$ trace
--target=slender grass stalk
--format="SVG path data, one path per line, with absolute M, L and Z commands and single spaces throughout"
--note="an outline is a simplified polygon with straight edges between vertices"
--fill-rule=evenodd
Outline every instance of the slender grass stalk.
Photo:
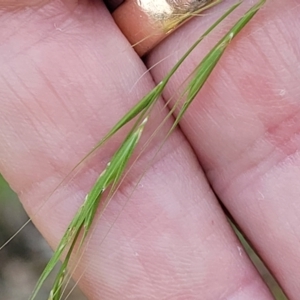
M 177 63 L 160 83 L 148 94 L 144 97 L 116 123 L 116 124 L 92 150 L 73 170 L 75 170 L 83 160 L 94 152 L 128 123 L 136 118 L 137 119 L 121 144 L 110 160 L 103 172 L 101 173 L 68 227 L 52 257 L 45 268 L 29 300 L 36 299 L 38 292 L 45 281 L 54 268 L 61 259 L 65 255 L 63 262 L 59 270 L 50 293 L 49 300 L 58 300 L 62 298 L 63 290 L 63 285 L 66 279 L 67 270 L 71 257 L 77 246 L 77 252 L 81 249 L 92 226 L 95 215 L 100 204 L 107 202 L 116 191 L 125 173 L 129 162 L 143 132 L 153 108 L 162 94 L 168 82 L 184 61 L 206 36 L 229 15 L 242 3 L 240 2 L 233 6 L 226 12 L 198 39 Z M 167 138 L 179 123 L 188 108 L 209 77 L 228 46 L 232 40 L 246 25 L 253 17 L 261 7 L 265 4 L 266 0 L 261 0 L 256 4 L 238 20 L 236 24 L 232 27 L 199 64 L 189 77 L 189 81 L 180 98 L 185 99 L 171 128 L 166 137 Z M 176 103 L 171 109 L 171 113 L 176 109 Z

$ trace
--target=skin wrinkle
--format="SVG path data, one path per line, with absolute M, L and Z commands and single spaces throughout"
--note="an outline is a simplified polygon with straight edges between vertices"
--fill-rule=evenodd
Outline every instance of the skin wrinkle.
M 6 83 L 8 87 L 10 90 L 19 101 L 25 108 L 27 110 L 28 110 L 30 115 L 34 116 L 34 115 L 30 109 L 29 106 L 27 106 L 25 101 L 23 101 L 23 97 L 20 96 L 12 86 L 8 83 L 4 77 L 3 78 L 3 79 Z M 31 124 L 34 128 L 36 132 L 39 132 L 38 128 L 33 121 L 29 118 L 27 118 L 27 121 L 31 123 Z M 38 136 L 42 139 L 43 139 L 43 136 L 41 135 Z M 20 80 L 21 79 L 16 76 L 19 80 L 19 82 L 21 82 Z M 28 147 L 27 145 L 27 149 L 30 149 L 29 145 Z M 15 73 L 14 75 L 16 75 Z M 23 140 L 22 138 L 21 140 Z M 24 144 L 25 146 L 25 143 Z
M 278 211 L 276 211 L 276 219 L 270 218 L 270 209 L 274 209 L 271 205 L 269 210 L 264 209 L 270 201 L 275 201 L 280 202 L 285 201 L 290 198 L 290 195 L 282 195 L 282 190 L 284 190 L 284 183 L 288 186 L 285 192 L 289 192 L 291 189 L 288 187 L 291 185 L 290 181 L 293 173 L 285 173 L 290 169 L 291 164 L 286 163 L 276 166 L 273 171 L 273 174 L 267 174 L 262 177 L 261 182 L 259 186 L 260 189 L 265 191 L 264 201 L 260 204 L 265 206 L 260 209 L 264 211 L 264 218 L 256 218 L 260 222 L 264 219 L 266 226 L 258 224 L 261 228 L 267 228 L 263 231 L 266 231 L 272 225 L 274 226 L 278 220 L 285 221 L 280 224 L 285 224 L 286 220 L 285 212 L 283 208 L 281 209 L 282 214 L 278 214 Z M 274 235 L 266 234 L 267 242 L 269 243 L 281 241 L 281 245 L 284 245 L 284 247 L 280 246 L 274 251 L 274 259 L 276 260 L 277 257 L 284 257 L 283 263 L 286 264 L 286 258 L 292 258 L 293 265 L 297 266 L 297 262 L 294 260 L 299 260 L 299 257 L 297 256 L 298 248 L 295 251 L 294 242 L 290 243 L 296 238 L 297 242 L 299 239 L 298 234 L 294 235 L 288 230 L 283 230 L 283 226 L 279 227 L 277 229 Z M 264 184 L 272 184 L 272 179 L 274 176 L 275 172 L 278 181 L 274 191 L 270 196 L 273 196 L 270 200 L 268 196 L 272 190 L 268 189 L 264 189 Z M 287 275 L 286 274 L 282 274 L 281 269 L 275 268 L 274 272 L 276 276 L 281 275 L 277 279 L 285 281 L 282 277 Z M 273 257 L 267 257 L 266 260 L 268 263 L 272 263 Z M 297 277 L 295 277 L 293 282 L 292 278 L 289 283 L 298 282 Z M 258 249 L 263 255 L 264 250 L 258 245 Z M 289 221 L 294 220 L 291 214 L 289 214 Z M 285 174 L 290 174 L 290 179 L 285 178 Z M 292 214 L 295 214 L 295 210 L 291 210 Z M 294 168 L 298 170 L 297 165 L 296 164 Z M 297 233 L 298 231 L 293 230 L 294 233 Z M 289 272 L 294 272 L 291 270 L 286 270 Z M 250 238 L 252 237 L 252 233 L 250 233 Z M 246 190 L 243 195 L 247 194 Z M 290 207 L 286 207 L 286 211 Z M 295 229 L 298 227 L 296 223 Z M 276 256 L 276 252 L 280 254 Z M 299 154 L 298 156 L 298 162 L 299 160 Z M 262 237 L 256 237 L 260 239 Z
M 272 141 L 272 136 L 276 137 L 276 132 L 271 128 L 269 128 L 265 134 L 264 137 L 269 137 L 270 141 Z M 295 115 L 294 109 L 291 116 L 285 116 L 286 119 L 281 121 L 278 125 L 278 123 L 276 123 L 276 126 L 280 127 L 286 125 L 283 123 L 291 117 L 292 115 L 292 118 L 294 113 Z M 240 155 L 242 158 L 243 160 L 243 154 L 249 152 L 249 150 L 252 148 L 248 146 L 248 147 L 244 149 L 244 150 Z M 275 145 L 274 151 L 279 147 Z M 245 174 L 245 170 L 241 170 L 242 175 L 244 172 Z M 258 45 L 255 46 L 258 48 Z M 274 131 L 273 135 L 272 132 L 272 131 Z M 254 44 L 253 40 L 252 43 L 253 44 Z M 257 163 L 261 163 L 261 161 Z M 291 136 L 290 139 L 292 138 Z M 239 164 L 238 162 L 237 164 Z M 263 117 L 262 118 L 263 120 Z M 238 174 L 237 175 L 238 177 Z
M 67 114 L 71 120 L 75 123 L 76 123 L 76 121 L 73 117 L 67 105 L 64 100 L 51 81 L 46 75 L 41 68 L 39 68 L 33 61 L 33 65 L 36 71 L 37 71 L 41 78 L 44 83 L 43 86 L 47 86 L 50 91 L 51 92 L 52 92 L 54 97 L 60 102 L 61 106 Z M 52 124 L 57 127 L 58 132 L 59 131 L 59 127 L 57 126 L 56 125 L 53 119 L 50 119 Z M 39 104 L 39 102 L 37 98 L 35 98 L 37 104 Z M 45 112 L 42 106 L 40 104 L 40 106 L 44 112 Z M 68 99 L 69 101 L 72 99 Z
M 33 48 L 47 40 L 49 37 L 46 33 L 46 35 L 43 35 L 33 42 L 28 43 L 28 46 L 23 47 L 25 48 L 20 49 L 20 45 L 18 43 L 18 48 L 17 46 L 18 52 L 15 53 L 10 51 L 6 51 L 3 53 L 8 53 L 9 56 L 7 57 L 3 57 L 3 60 L 4 64 L 7 64 L 14 60 L 20 56 L 25 55 L 25 53 L 27 53 Z M 31 40 L 27 37 L 26 42 L 27 40 Z
M 286 73 L 288 69 L 289 74 L 284 74 L 283 73 L 281 77 L 282 81 L 282 86 L 286 86 L 287 84 L 284 79 L 284 75 L 285 75 L 286 79 L 291 77 L 290 70 L 291 68 L 289 67 L 285 61 L 286 60 L 283 56 L 282 54 L 278 53 L 278 51 L 274 50 L 274 52 L 278 54 L 278 58 L 277 60 L 281 62 L 281 60 L 283 65 L 281 68 L 281 64 L 275 65 L 270 62 L 269 64 L 268 62 L 268 69 L 273 71 L 274 72 L 270 72 L 269 76 L 265 78 L 264 83 L 268 82 L 269 80 L 270 84 L 268 87 L 269 92 L 270 91 L 274 91 L 274 88 L 272 84 L 271 86 L 271 82 L 275 80 L 278 81 L 278 79 L 273 77 L 275 76 L 272 74 L 278 74 L 278 69 L 282 68 L 283 72 L 281 73 L 285 72 Z M 268 56 L 270 53 L 268 55 L 263 52 L 264 51 L 260 51 L 260 56 L 264 58 L 265 61 L 269 61 Z M 279 94 L 272 93 L 272 95 L 278 99 L 278 101 L 282 100 L 282 96 Z M 270 39 L 269 37 L 268 42 L 273 45 L 274 49 L 276 49 L 274 42 L 271 38 Z M 252 44 L 256 46 L 257 49 L 259 49 L 259 45 L 254 41 L 252 41 Z M 277 86 L 280 84 L 278 83 L 275 85 Z M 264 43 L 266 43 L 266 40 L 264 40 Z M 280 102 L 284 103 L 283 101 Z M 277 102 L 276 105 L 278 105 Z
M 31 92 L 29 86 L 27 86 L 25 82 L 23 84 L 22 79 L 23 78 L 19 78 L 19 80 L 27 91 L 29 95 L 31 95 L 35 101 L 35 102 L 40 109 L 44 112 L 50 122 L 48 123 L 52 123 L 56 129 L 56 133 L 59 133 L 61 129 L 56 125 L 54 120 L 52 116 L 47 116 L 47 112 L 41 104 L 39 100 L 34 93 Z M 40 69 L 36 66 L 34 66 L 34 62 L 32 60 L 32 64 L 35 68 L 35 69 L 42 79 L 45 84 L 55 96 L 56 98 L 60 100 L 60 102 L 67 112 L 68 112 L 67 108 L 61 98 L 45 75 L 43 73 L 41 69 Z M 50 129 L 47 129 L 47 126 L 44 126 L 45 131 L 51 136 L 51 132 Z M 28 108 L 30 112 L 30 114 L 34 116 L 34 113 Z M 41 138 L 45 135 L 41 134 Z M 53 127 L 51 127 L 51 130 L 53 130 Z M 70 113 L 69 116 L 71 117 Z M 37 129 L 40 129 L 40 125 L 39 128 Z M 18 77 L 17 74 L 16 77 Z
M 66 9 L 71 12 L 73 12 L 78 5 L 86 3 L 89 3 L 90 0 L 25 0 L 21 1 L 17 0 L 0 0 L 0 13 L 3 12 L 7 13 L 12 12 L 14 13 L 19 12 L 23 10 L 30 9 L 37 11 L 53 3 L 57 5 L 58 4 L 62 6 Z
M 15 36 L 19 31 L 21 29 L 28 23 L 28 21 L 27 19 L 20 22 L 21 21 L 13 23 L 13 26 L 7 27 L 4 26 L 5 30 L 1 30 L 0 32 L 1 36 L 1 41 L 3 41 L 3 45 L 8 44 L 9 40 Z M 11 21 L 11 17 L 9 14 L 8 16 L 4 21 L 4 25 L 5 23 L 6 22 Z M 33 10 L 31 14 L 29 14 L 28 18 L 31 19 L 36 12 L 34 11 Z M 2 20 L 3 17 L 3 12 L 2 15 L 0 10 L 0 14 Z
M 277 124 L 268 128 L 267 127 L 266 136 L 276 148 L 280 150 L 286 155 L 286 159 L 295 154 L 299 151 L 299 147 L 297 147 L 297 142 L 296 138 L 299 137 L 300 131 L 300 125 L 298 121 L 300 114 L 300 108 L 299 108 L 284 118 Z M 289 128 L 290 134 L 284 134 L 284 129 Z
M 286 24 L 285 24 L 279 19 L 274 25 L 276 29 L 275 35 L 277 39 L 272 39 L 272 33 L 268 34 L 268 41 L 273 45 L 272 50 L 276 52 L 278 57 L 277 61 L 280 62 L 280 66 L 282 65 L 284 70 L 290 73 L 286 75 L 288 79 L 292 76 L 289 76 L 295 72 L 295 77 L 299 72 L 299 68 L 296 68 L 294 72 L 292 70 L 297 64 L 298 60 L 297 49 L 299 53 L 299 47 L 290 43 L 288 37 L 292 40 L 297 37 L 293 35 L 289 29 Z M 278 51 L 276 46 L 279 42 L 282 45 L 286 45 L 283 51 Z M 276 65 L 273 64 L 275 69 Z M 282 54 L 289 53 L 285 55 Z M 289 60 L 291 62 L 288 62 L 288 58 Z M 272 66 L 272 64 L 269 65 Z
M 233 176 L 225 175 L 228 171 L 228 169 L 222 170 L 221 172 L 219 168 L 210 169 L 206 171 L 207 177 L 211 180 L 215 180 L 219 187 L 217 192 L 226 196 L 233 186 L 238 186 L 237 192 L 242 191 L 248 187 L 251 187 L 255 183 L 260 180 L 261 176 L 266 174 L 271 173 L 274 167 L 274 157 L 276 157 L 276 164 L 286 160 L 287 158 L 282 155 L 278 157 L 277 147 L 274 147 L 264 154 L 264 158 L 263 156 L 258 160 L 239 169 L 239 171 L 235 171 Z M 252 149 L 257 149 L 256 145 L 264 141 L 264 137 L 261 137 L 261 139 L 255 142 L 252 147 L 246 148 L 239 160 L 236 160 L 237 165 L 244 160 Z M 224 180 L 226 177 L 226 181 L 231 182 L 228 184 L 219 182 L 215 178 L 219 172 L 225 173 L 223 178 Z M 248 178 L 246 183 L 241 183 L 244 181 L 243 178 Z M 257 170 L 253 175 L 252 173 L 256 170 Z M 247 177 L 251 174 L 250 178 Z
M 230 179 L 230 184 L 228 185 L 223 185 L 219 186 L 219 192 L 222 193 L 226 193 L 227 190 L 231 188 L 231 186 L 235 184 L 235 180 L 238 179 L 241 174 L 244 174 L 245 176 L 252 171 L 259 165 L 259 162 L 256 162 L 251 165 L 245 166 L 237 172 L 237 171 L 232 175 L 228 178 L 228 174 L 225 179 Z M 236 164 L 240 163 L 238 162 L 243 162 L 243 159 L 247 156 L 248 152 L 247 151 L 251 150 L 252 147 L 255 148 L 257 143 L 258 142 L 254 141 L 252 146 L 249 147 L 244 150 L 242 154 L 241 152 L 238 157 L 234 160 L 232 161 Z M 218 168 L 210 167 L 205 170 L 205 173 L 209 180 L 210 179 L 216 175 L 218 173 L 223 173 L 226 171 L 222 171 Z M 253 182 L 249 181 L 246 185 L 250 185 Z M 240 186 L 241 190 L 245 186 Z M 269 153 L 273 153 L 275 149 L 274 150 Z M 207 160 L 207 158 L 204 159 Z
M 261 143 L 264 139 L 265 138 L 267 137 L 269 141 L 273 140 L 269 137 L 268 138 L 269 131 L 268 131 L 263 134 L 259 140 L 253 140 L 253 144 L 251 144 L 244 148 L 244 151 L 240 152 L 239 156 L 237 161 L 236 157 L 231 163 L 235 162 L 237 165 L 241 165 L 240 162 L 245 160 L 245 156 L 250 152 L 251 154 L 251 149 L 255 149 L 257 144 Z M 259 164 L 263 161 L 263 157 L 261 160 L 256 162 L 255 164 L 248 168 L 240 170 L 240 174 L 245 174 L 250 172 Z M 270 152 L 264 156 L 266 157 L 270 157 L 271 153 L 275 152 L 277 148 L 275 146 L 272 150 L 270 148 Z M 214 169 L 208 169 L 207 172 L 208 176 L 211 177 L 209 174 L 214 173 Z M 284 128 L 286 124 L 284 123 L 278 123 L 277 125 L 278 127 L 282 127 Z M 233 185 L 234 183 L 234 179 L 239 176 L 238 172 L 235 177 L 231 177 L 231 181 Z M 277 135 L 274 129 L 273 132 L 272 136 L 276 137 Z M 227 190 L 221 189 L 222 193 L 226 191 Z M 230 186 L 227 186 L 226 189 L 230 188 Z M 289 117 L 286 118 L 289 120 Z M 283 122 L 285 121 L 287 120 L 283 120 Z M 218 170 L 215 171 L 218 172 Z M 248 183 L 251 184 L 251 182 Z M 243 188 L 242 186 L 241 189 Z
M 243 151 L 239 151 L 239 153 L 229 161 L 227 161 L 227 165 L 229 166 L 233 163 L 237 165 L 242 165 L 240 163 L 244 160 L 248 153 L 251 149 L 256 149 L 258 144 L 261 142 L 261 139 L 257 140 L 257 139 L 256 135 L 252 140 L 252 142 L 248 142 L 248 143 L 247 147 L 244 147 Z M 205 113 L 213 123 L 217 125 L 215 126 L 219 128 L 219 123 L 208 110 L 205 110 Z M 256 162 L 254 165 L 248 167 L 246 165 L 244 170 L 243 168 L 241 172 L 242 173 L 246 173 L 246 171 L 250 171 L 256 166 Z M 206 169 L 206 173 L 210 178 L 209 174 L 215 171 L 214 167 L 211 167 Z M 231 181 L 240 175 L 236 173 L 234 177 L 230 177 L 230 181 Z M 222 111 L 222 107 L 220 107 L 219 110 Z M 256 121 L 250 119 L 251 122 Z M 237 116 L 235 111 L 235 117 Z M 213 85 L 212 88 L 214 90 Z M 270 155 L 265 155 L 268 156 Z
M 19 96 L 21 97 L 18 97 L 19 100 L 28 111 L 30 113 L 27 115 L 32 117 L 28 117 L 28 120 L 36 120 L 36 122 L 31 122 L 35 129 L 35 130 L 39 135 L 40 140 L 42 140 L 44 145 L 50 144 L 45 140 L 45 136 L 43 132 L 42 134 L 42 130 L 47 130 L 45 131 L 49 133 L 49 136 L 51 136 L 49 131 L 46 126 L 41 127 L 39 122 L 35 116 L 35 115 L 32 109 L 26 103 L 26 101 L 23 101 L 23 97 Z M 30 92 L 30 90 L 22 80 L 15 72 L 14 74 L 16 79 L 17 78 L 18 79 L 20 83 L 27 91 L 33 98 L 38 107 L 42 108 L 38 100 L 33 93 Z M 52 172 L 58 174 L 60 169 L 63 162 L 64 161 L 57 162 L 57 164 L 53 164 L 54 160 L 52 159 L 53 160 L 48 160 L 52 165 Z M 50 152 L 48 155 L 52 157 L 52 158 L 57 157 L 57 151 L 55 152 Z M 57 128 L 57 127 L 55 123 L 53 123 L 53 119 L 49 119 L 53 125 Z M 14 90 L 12 86 L 7 82 L 6 82 L 10 87 L 10 88 Z M 47 149 L 51 150 L 51 147 L 47 147 Z M 39 182 L 35 182 L 34 184 L 39 184 Z M 59 133 L 59 130 L 55 132 Z M 40 125 L 35 125 L 38 123 Z M 51 127 L 52 129 L 53 131 L 53 127 Z M 28 149 L 30 149 L 29 146 Z M 16 109 L 17 111 L 17 106 Z M 62 139 L 61 142 L 63 141 Z
M 278 37 L 279 35 L 283 40 L 282 44 L 286 45 L 289 47 L 289 51 L 293 50 L 292 51 L 296 59 L 297 55 L 298 56 L 296 52 L 297 48 L 290 45 L 288 38 L 286 35 L 289 35 L 289 31 L 287 27 L 284 33 L 283 30 L 279 25 L 278 23 L 275 23 L 276 29 L 278 33 Z M 283 64 L 283 69 L 284 71 L 288 70 L 289 71 L 291 69 L 289 64 L 285 56 L 286 55 L 282 55 L 277 48 L 275 42 L 271 37 L 269 34 L 269 39 L 271 44 L 272 44 L 273 51 L 275 51 Z M 280 42 L 278 41 L 276 41 L 276 42 Z

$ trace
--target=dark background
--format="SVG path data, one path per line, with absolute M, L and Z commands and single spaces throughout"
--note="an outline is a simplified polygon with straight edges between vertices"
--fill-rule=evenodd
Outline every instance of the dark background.
M 42 271 L 52 254 L 51 249 L 36 229 L 32 223 L 29 223 L 21 232 L 0 251 L 0 300 L 28 300 L 29 297 Z M 2 246 L 11 236 L 17 232 L 20 228 L 28 219 L 28 217 L 22 207 L 17 196 L 9 187 L 0 174 L 0 245 Z M 51 277 L 50 277 L 36 299 L 40 300 L 44 300 L 48 299 L 49 292 L 51 288 Z M 70 300 L 82 300 L 86 299 L 77 287 L 74 292 L 67 298 Z

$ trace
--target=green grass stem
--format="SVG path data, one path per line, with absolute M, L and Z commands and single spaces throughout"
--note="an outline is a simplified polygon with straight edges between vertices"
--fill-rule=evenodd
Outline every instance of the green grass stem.
M 108 140 L 114 136 L 117 132 L 132 120 L 137 119 L 129 132 L 117 150 L 113 155 L 103 172 L 101 173 L 68 227 L 52 257 L 48 263 L 39 279 L 31 296 L 30 300 L 36 299 L 38 292 L 43 284 L 65 253 L 65 257 L 54 282 L 49 298 L 49 300 L 57 300 L 62 299 L 63 287 L 64 282 L 71 256 L 77 245 L 77 250 L 81 249 L 89 233 L 95 217 L 99 204 L 106 201 L 105 192 L 108 192 L 109 196 L 113 195 L 118 188 L 130 160 L 142 135 L 152 109 L 159 99 L 168 83 L 174 74 L 190 54 L 208 34 L 236 9 L 242 3 L 240 2 L 234 5 L 219 18 L 189 49 L 159 84 L 143 98 L 118 121 L 115 125 L 95 146 L 88 154 L 72 171 L 76 170 L 86 158 L 92 154 Z M 207 80 L 230 43 L 253 17 L 260 8 L 265 4 L 266 0 L 261 0 L 244 14 L 235 24 L 213 48 L 195 69 L 189 77 L 189 81 L 180 98 L 184 96 L 184 102 L 167 136 L 169 136 L 174 129 L 178 124 L 193 101 Z M 170 112 L 174 112 L 174 106 Z

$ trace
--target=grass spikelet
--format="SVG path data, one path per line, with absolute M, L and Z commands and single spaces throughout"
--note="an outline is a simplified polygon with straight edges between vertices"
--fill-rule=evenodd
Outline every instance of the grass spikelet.
M 172 127 L 177 126 L 186 111 L 195 98 L 196 96 L 203 86 L 219 61 L 230 43 L 254 16 L 263 5 L 265 4 L 266 0 L 261 0 L 247 11 L 242 18 L 241 17 L 238 21 L 225 35 L 209 52 L 206 56 L 201 62 L 195 69 L 187 86 L 183 94 L 185 97 L 185 101 L 176 118 Z M 235 9 L 241 2 L 231 8 Z
M 100 175 L 93 186 L 73 219 L 70 223 L 51 259 L 45 268 L 29 300 L 36 299 L 39 290 L 49 275 L 60 260 L 65 256 L 62 263 L 55 280 L 48 300 L 57 300 L 62 299 L 64 289 L 63 286 L 66 279 L 67 270 L 71 256 L 75 250 L 79 251 L 82 247 L 89 233 L 95 217 L 95 215 L 100 204 L 107 203 L 118 187 L 123 177 L 129 162 L 144 130 L 153 107 L 162 94 L 166 86 L 173 75 L 178 69 L 183 62 L 202 40 L 218 25 L 242 3 L 240 2 L 233 6 L 218 19 L 191 47 L 166 76 L 151 92 L 144 97 L 126 114 L 119 120 L 116 124 L 92 150 L 87 156 L 88 156 L 101 146 L 117 132 L 128 123 L 136 118 L 137 119 L 129 132 L 115 153 L 114 153 L 106 167 Z M 240 32 L 264 4 L 267 0 L 261 0 L 244 14 L 214 47 L 199 64 L 188 78 L 188 83 L 179 99 L 185 99 L 170 130 L 167 137 L 178 124 L 188 108 L 211 74 L 227 47 L 235 36 Z M 176 102 L 171 111 L 175 111 Z
M 122 144 L 113 156 L 104 171 L 101 173 L 96 182 L 86 197 L 84 202 L 69 225 L 67 230 L 61 240 L 53 256 L 44 270 L 36 286 L 30 299 L 35 299 L 39 289 L 49 275 L 60 259 L 65 250 L 69 247 L 67 254 L 59 271 L 50 294 L 49 300 L 54 300 L 61 299 L 61 290 L 67 268 L 70 258 L 80 234 L 82 232 L 79 248 L 81 247 L 88 233 L 93 221 L 96 211 L 104 193 L 106 191 L 111 187 L 115 187 L 119 181 L 140 138 L 146 123 L 149 117 L 145 117 L 140 123 L 133 128 L 127 136 Z

